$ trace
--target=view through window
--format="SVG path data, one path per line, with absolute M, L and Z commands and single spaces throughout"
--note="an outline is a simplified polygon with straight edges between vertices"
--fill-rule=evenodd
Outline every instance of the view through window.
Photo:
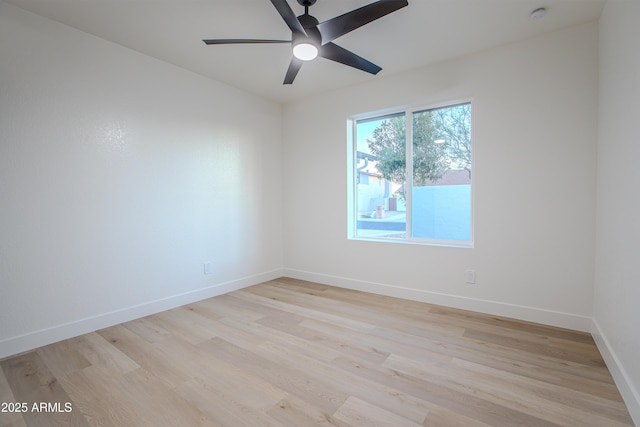
M 398 239 L 429 243 L 472 245 L 472 179 L 471 102 L 450 105 L 402 111 L 396 113 L 363 118 L 355 121 L 353 141 L 354 145 L 354 196 L 352 213 L 354 224 L 352 237 L 378 239 Z

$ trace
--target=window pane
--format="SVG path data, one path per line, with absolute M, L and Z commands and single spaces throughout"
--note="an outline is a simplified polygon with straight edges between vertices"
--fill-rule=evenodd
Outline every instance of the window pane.
M 412 237 L 429 239 L 471 241 L 471 118 L 470 103 L 452 106 L 416 112 L 412 115 L 413 149 L 412 159 L 413 165 L 413 181 L 411 189 L 411 203 Z
M 356 125 L 356 209 L 357 213 L 356 232 L 357 237 L 406 239 L 406 208 L 404 190 L 404 184 L 406 168 L 406 122 L 404 113 L 358 121 Z

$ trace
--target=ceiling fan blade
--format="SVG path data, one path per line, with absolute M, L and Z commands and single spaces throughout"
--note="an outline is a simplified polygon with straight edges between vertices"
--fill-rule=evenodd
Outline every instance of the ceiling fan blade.
M 248 44 L 259 43 L 263 44 L 272 43 L 291 43 L 291 40 L 279 40 L 257 39 L 204 39 L 203 42 L 208 45 L 233 44 Z
M 306 33 L 303 27 L 290 7 L 286 0 L 271 0 L 272 3 L 286 23 L 291 30 L 295 35 L 299 35 L 306 36 Z
M 361 57 L 356 54 L 345 49 L 331 42 L 330 42 L 321 47 L 319 54 L 321 57 L 350 66 L 375 75 L 382 70 L 382 68 Z
M 303 64 L 303 61 L 293 56 L 292 58 L 287 71 L 285 77 L 283 84 L 292 84 L 295 78 Z
M 322 43 L 323 45 L 362 26 L 408 5 L 408 0 L 380 0 L 378 1 L 318 24 L 317 28 L 320 32 L 322 36 Z

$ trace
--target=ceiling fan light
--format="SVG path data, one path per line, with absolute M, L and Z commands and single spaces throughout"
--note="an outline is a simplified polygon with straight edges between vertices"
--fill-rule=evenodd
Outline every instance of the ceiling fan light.
M 318 55 L 319 51 L 318 47 L 309 41 L 306 40 L 301 42 L 294 45 L 293 48 L 293 55 L 297 58 L 303 61 L 309 61 L 315 59 Z

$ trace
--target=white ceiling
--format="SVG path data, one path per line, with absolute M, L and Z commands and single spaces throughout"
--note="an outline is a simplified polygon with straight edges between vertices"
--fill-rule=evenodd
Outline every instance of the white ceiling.
M 206 46 L 201 40 L 205 38 L 249 38 L 290 39 L 290 31 L 269 0 L 4 0 L 22 8 L 110 41 L 211 78 L 279 102 L 285 102 L 320 92 L 339 89 L 347 86 L 393 74 L 596 19 L 600 14 L 605 0 L 410 0 L 408 6 L 337 39 L 335 43 L 381 66 L 383 70 L 376 76 L 321 58 L 305 64 L 292 85 L 281 85 L 291 56 L 290 44 Z M 309 12 L 321 22 L 372 2 L 373 0 L 318 0 Z M 547 15 L 541 20 L 529 19 L 530 12 L 539 7 L 547 7 Z M 297 15 L 305 11 L 295 0 L 287 0 Z

